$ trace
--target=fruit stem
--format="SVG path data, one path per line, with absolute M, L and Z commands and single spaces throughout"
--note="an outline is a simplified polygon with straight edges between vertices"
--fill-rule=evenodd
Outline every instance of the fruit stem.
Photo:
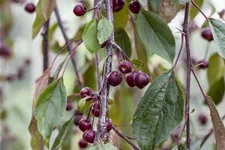
M 191 71 L 191 65 L 192 65 L 190 52 L 189 33 L 188 28 L 189 12 L 189 8 L 190 4 L 188 3 L 186 3 L 184 18 L 183 28 L 183 32 L 185 33 L 184 37 L 185 35 L 186 52 L 187 60 L 186 65 L 187 69 L 186 80 L 186 95 L 185 112 L 185 117 L 187 121 L 186 126 L 186 145 L 187 149 L 190 149 L 190 141 L 191 143 L 190 134 L 190 122 L 189 118 L 190 104 L 190 89 Z
M 182 31 L 181 36 L 181 43 L 179 51 L 177 57 L 173 66 L 173 70 L 175 68 L 177 64 L 181 54 L 183 47 L 183 45 L 184 41 L 183 43 L 184 39 L 184 34 Z
M 106 130 L 105 124 L 106 122 L 106 115 L 107 111 L 108 103 L 109 86 L 107 82 L 107 75 L 111 72 L 112 64 L 112 53 L 113 45 L 110 43 L 114 42 L 114 35 L 113 18 L 112 1 L 110 0 L 105 0 L 105 2 L 106 16 L 110 23 L 112 27 L 112 32 L 108 40 L 108 43 L 106 47 L 107 52 L 106 56 L 108 56 L 106 60 L 106 62 L 104 66 L 104 71 L 103 76 L 102 87 L 100 93 L 100 114 L 97 126 L 97 130 L 95 139 L 94 144 L 96 145 L 100 142 L 101 138 L 105 136 L 107 131 Z
M 199 11 L 204 17 L 207 21 L 209 21 L 207 17 L 200 8 L 195 2 L 194 0 L 191 0 L 191 2 L 195 7 L 195 8 L 199 10 Z
M 65 29 L 62 22 L 61 17 L 59 13 L 58 7 L 56 5 L 54 12 L 55 10 L 55 14 L 60 28 L 64 38 L 66 42 L 67 45 L 68 43 L 68 52 L 71 52 L 73 49 L 72 43 L 70 41 L 65 31 Z M 72 57 L 71 58 L 72 64 L 74 68 L 75 73 L 78 81 L 78 85 L 80 89 L 84 87 L 84 84 L 83 77 L 82 77 L 78 67 L 75 60 L 74 56 Z
M 44 27 L 42 33 L 43 40 L 42 43 L 43 59 L 43 73 L 47 68 L 48 70 L 49 64 L 49 43 L 48 45 L 49 41 L 48 36 L 49 25 L 49 21 L 48 19 L 44 25 Z

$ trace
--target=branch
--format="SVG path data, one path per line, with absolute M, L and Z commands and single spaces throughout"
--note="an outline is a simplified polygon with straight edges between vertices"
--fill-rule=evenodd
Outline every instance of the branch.
M 134 143 L 129 140 L 127 136 L 126 136 L 121 133 L 120 132 L 114 125 L 112 128 L 115 132 L 116 134 L 122 138 L 129 144 L 135 149 L 133 150 L 140 150 Z
M 61 17 L 58 10 L 58 8 L 56 5 L 55 10 L 55 14 L 60 28 L 64 38 L 66 42 L 66 45 L 69 45 L 67 46 L 68 48 L 68 52 L 70 52 L 74 49 L 73 48 L 72 44 L 67 35 L 65 31 L 65 29 L 62 22 Z M 77 66 L 74 56 L 71 57 L 72 64 L 74 68 L 75 73 L 78 81 L 79 88 L 83 88 L 84 86 L 84 82 L 78 67 Z
M 95 139 L 94 144 L 96 145 L 100 142 L 101 138 L 105 136 L 106 130 L 105 124 L 106 120 L 106 116 L 108 105 L 108 101 L 109 87 L 106 76 L 111 72 L 112 62 L 112 51 L 113 47 L 111 43 L 115 42 L 114 41 L 114 35 L 113 18 L 112 1 L 110 0 L 105 0 L 105 2 L 106 16 L 110 23 L 112 27 L 112 32 L 108 40 L 108 43 L 106 47 L 107 52 L 106 56 L 108 56 L 106 60 L 106 62 L 104 66 L 104 71 L 103 76 L 102 87 L 100 93 L 100 114 L 97 126 L 97 130 Z
M 185 117 L 187 121 L 186 128 L 186 145 L 187 149 L 190 149 L 190 141 L 191 143 L 190 134 L 190 122 L 189 118 L 190 96 L 190 88 L 191 72 L 191 58 L 190 53 L 189 36 L 188 26 L 189 12 L 189 3 L 186 3 L 184 19 L 183 27 L 183 31 L 185 34 L 186 50 L 187 60 L 186 65 L 187 69 L 186 86 L 186 95 L 185 112 Z
M 42 34 L 43 38 L 42 43 L 43 59 L 43 73 L 47 68 L 48 70 L 49 64 L 49 41 L 48 37 L 49 23 L 49 19 L 44 25 L 43 31 Z

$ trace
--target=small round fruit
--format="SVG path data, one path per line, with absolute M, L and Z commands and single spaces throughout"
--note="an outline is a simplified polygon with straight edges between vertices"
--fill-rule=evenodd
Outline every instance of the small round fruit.
M 134 87 L 135 86 L 134 79 L 135 75 L 139 72 L 137 71 L 132 71 L 134 72 L 127 73 L 125 77 L 126 78 L 126 82 L 130 87 Z
M 123 9 L 125 3 L 124 0 L 113 0 L 113 11 L 116 12 L 117 12 Z
M 87 148 L 88 144 L 87 142 L 82 139 L 80 139 L 78 143 L 80 148 L 84 148 L 82 149 Z
M 107 47 L 106 46 L 108 42 L 106 41 L 101 45 L 101 48 Z
M 83 16 L 86 12 L 86 6 L 82 3 L 77 4 L 74 8 L 73 11 L 76 16 Z
M 198 62 L 200 70 L 201 69 L 205 69 L 209 67 L 209 62 L 205 60 L 202 60 Z
M 76 115 L 74 119 L 74 125 L 77 126 L 78 126 L 81 119 L 83 119 L 83 116 L 81 115 Z
M 11 54 L 12 54 L 10 49 L 5 45 L 4 44 L 0 44 L 0 57 L 6 57 L 7 58 L 11 56 Z
M 94 141 L 96 132 L 93 130 L 88 130 L 84 132 L 83 137 L 84 140 L 89 143 L 93 143 Z
M 97 101 L 97 103 L 94 103 L 91 110 L 92 114 L 96 117 L 99 117 L 100 113 L 100 105 Z
M 110 132 L 112 128 L 112 123 L 111 119 L 107 119 L 106 122 L 106 126 L 107 132 Z
M 205 29 L 201 32 L 201 36 L 206 40 L 211 41 L 213 40 L 213 36 L 211 31 L 208 27 L 207 29 Z
M 86 88 L 81 89 L 80 94 L 81 98 L 84 98 L 88 96 L 93 96 L 94 93 L 92 89 L 88 87 L 84 87 Z
M 208 121 L 208 118 L 205 116 L 207 115 L 201 114 L 198 116 L 198 120 L 201 125 L 206 125 Z
M 140 12 L 141 7 L 139 2 L 135 0 L 133 1 L 131 1 L 129 5 L 129 9 L 132 13 L 137 14 Z
M 132 64 L 128 61 L 124 60 L 126 61 L 122 61 L 119 66 L 119 69 L 121 73 L 125 74 L 131 72 L 132 68 Z
M 91 121 L 89 121 L 85 119 L 81 119 L 79 122 L 79 127 L 82 132 L 83 130 L 83 132 L 92 128 L 92 126 L 90 122 Z
M 66 110 L 69 111 L 73 109 L 73 104 L 71 100 L 69 100 L 71 99 L 67 100 Z
M 138 73 L 134 76 L 134 82 L 137 87 L 141 89 L 145 87 L 149 82 L 149 76 L 147 74 L 140 72 Z
M 108 84 L 110 84 L 112 86 L 118 86 L 122 81 L 122 74 L 121 73 L 117 71 L 114 71 L 110 73 L 107 75 L 107 80 Z
M 24 9 L 29 13 L 31 13 L 35 12 L 36 8 L 34 4 L 33 3 L 29 3 L 27 4 L 26 4 Z

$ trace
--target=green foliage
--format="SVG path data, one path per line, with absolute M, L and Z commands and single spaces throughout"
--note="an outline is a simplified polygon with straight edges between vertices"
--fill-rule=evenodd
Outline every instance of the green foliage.
M 153 12 L 157 12 L 160 8 L 163 2 L 163 0 L 148 0 L 150 4 L 150 10 L 155 11 Z
M 107 41 L 110 36 L 112 32 L 112 27 L 109 21 L 107 21 L 109 20 L 103 17 L 99 22 L 97 26 L 97 38 L 99 42 L 99 44 L 103 44 L 106 40 Z
M 141 60 L 137 59 L 131 59 L 131 61 L 135 66 L 136 67 L 140 69 L 142 69 L 144 66 L 144 64 Z
M 184 108 L 184 101 L 183 97 L 182 92 L 177 82 L 173 71 L 169 69 L 169 71 L 160 76 L 154 80 L 141 99 L 139 103 L 135 112 L 132 127 L 133 125 L 133 132 L 139 146 L 143 150 L 154 150 L 155 146 L 161 142 L 179 125 L 183 118 Z
M 63 79 L 61 78 L 55 81 L 46 88 L 40 95 L 36 104 L 34 112 L 34 115 L 37 121 L 38 129 L 42 135 L 45 143 L 48 148 L 49 148 L 49 142 L 51 134 L 53 129 L 57 124 L 59 120 L 62 116 L 65 110 L 67 98 L 66 100 L 66 92 L 65 88 L 63 84 Z
M 175 2 L 180 4 L 184 4 L 183 5 L 191 1 L 192 0 L 172 0 Z
M 199 12 L 197 8 L 195 6 L 191 5 L 190 12 L 190 19 L 193 20 Z M 203 4 L 204 0 L 199 0 L 195 1 L 196 4 L 201 8 Z
M 115 42 L 118 44 L 128 57 L 131 57 L 132 49 L 130 39 L 125 30 L 121 28 L 117 28 L 115 31 Z
M 38 4 L 36 8 L 36 16 L 35 20 L 33 24 L 33 29 L 32 38 L 35 38 L 40 30 L 44 24 L 49 18 L 56 5 L 56 0 L 39 0 Z
M 213 34 L 213 37 L 218 49 L 220 55 L 224 58 L 225 58 L 225 23 L 220 20 L 212 18 L 209 19 L 211 29 Z
M 149 55 L 153 52 L 157 54 L 169 62 L 172 63 L 175 56 L 175 40 L 173 35 L 170 29 L 166 23 L 162 20 L 155 14 L 154 13 L 143 10 L 138 14 L 138 16 L 136 22 L 137 30 L 140 37 Z
M 89 148 L 88 150 L 118 150 L 115 146 L 110 143 L 106 143 L 108 144 L 94 146 Z
M 93 101 L 91 100 L 86 100 L 90 98 L 91 97 L 86 97 L 81 99 L 80 99 L 78 103 L 78 107 L 77 105 L 79 112 L 80 112 L 84 113 L 85 111 L 86 113 L 87 109 L 88 111 Z
M 127 24 L 129 17 L 129 12 L 128 5 L 130 5 L 126 2 L 123 9 L 122 10 L 118 12 L 114 12 L 113 14 L 114 18 L 114 28 L 125 28 Z

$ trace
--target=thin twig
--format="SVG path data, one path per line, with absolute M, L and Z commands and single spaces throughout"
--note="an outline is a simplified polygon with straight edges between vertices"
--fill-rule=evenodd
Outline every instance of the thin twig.
M 189 116 L 190 102 L 190 88 L 191 72 L 191 63 L 192 65 L 190 52 L 189 37 L 188 25 L 189 13 L 189 3 L 186 3 L 184 19 L 183 28 L 183 32 L 185 33 L 184 37 L 185 35 L 186 50 L 187 60 L 186 65 L 187 69 L 186 86 L 186 95 L 185 112 L 185 118 L 187 119 L 186 128 L 186 145 L 187 149 L 190 149 L 190 141 L 191 143 L 190 134 L 190 120 Z
M 205 15 L 201 9 L 194 1 L 195 0 L 191 0 L 191 2 L 195 7 L 195 8 L 199 10 L 199 11 L 204 17 L 208 22 L 208 19 L 206 15 Z
M 43 59 L 43 73 L 47 68 L 48 70 L 49 64 L 49 42 L 48 37 L 49 23 L 49 19 L 44 25 L 42 35 L 43 38 L 42 43 Z
M 58 10 L 58 8 L 56 5 L 55 10 L 55 14 L 60 28 L 64 38 L 66 42 L 67 45 L 68 43 L 68 50 L 69 52 L 73 50 L 73 47 L 67 35 L 61 19 L 61 17 Z M 71 58 L 72 64 L 74 68 L 75 73 L 77 78 L 79 87 L 82 88 L 84 87 L 84 84 L 83 79 L 80 72 L 75 60 L 74 56 L 72 57 Z
M 181 140 L 183 132 L 187 123 L 187 119 L 189 118 L 185 118 L 185 120 L 182 128 L 178 138 L 177 141 L 177 145 L 180 145 L 181 144 Z
M 177 57 L 173 66 L 173 70 L 175 68 L 177 64 L 181 54 L 183 47 L 184 35 L 182 31 L 181 36 L 181 42 L 180 49 L 179 49 Z
M 122 138 L 129 144 L 135 149 L 133 150 L 140 150 L 135 144 L 128 139 L 128 137 L 127 137 L 120 132 L 114 125 L 112 128 L 115 132 L 116 134 Z

